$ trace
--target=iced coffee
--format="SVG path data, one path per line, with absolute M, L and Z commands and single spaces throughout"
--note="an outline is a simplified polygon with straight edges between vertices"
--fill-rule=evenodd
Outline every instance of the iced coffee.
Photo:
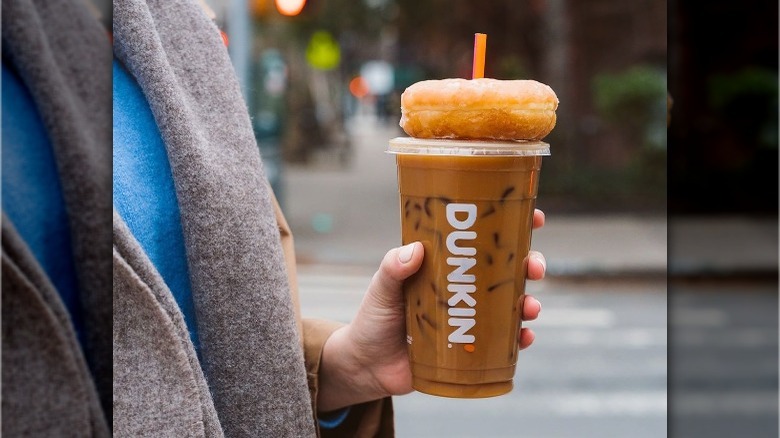
M 451 397 L 485 397 L 503 394 L 511 390 L 518 350 L 517 339 L 519 331 L 531 231 L 542 156 L 550 152 L 542 141 L 505 144 L 400 138 L 391 141 L 390 150 L 397 154 L 403 244 L 422 241 L 425 255 L 421 269 L 404 283 L 407 317 L 407 335 L 414 388 L 422 392 Z M 468 146 L 473 148 L 473 155 L 463 155 Z M 459 153 L 450 155 L 454 148 Z
M 421 269 L 404 283 L 407 339 L 414 389 L 428 394 L 464 398 L 491 397 L 511 392 L 517 359 L 518 343 L 533 218 L 542 157 L 550 154 L 549 145 L 541 141 L 555 126 L 558 100 L 551 88 L 536 81 L 503 81 L 483 79 L 425 81 L 412 85 L 402 95 L 402 128 L 411 136 L 392 139 L 388 149 L 397 159 L 403 245 L 419 240 L 425 248 Z

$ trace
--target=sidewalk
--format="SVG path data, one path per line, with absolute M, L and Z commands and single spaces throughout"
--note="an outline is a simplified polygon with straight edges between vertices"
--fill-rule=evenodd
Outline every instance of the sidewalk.
M 595 217 L 568 216 L 564 217 L 548 217 L 545 227 L 534 233 L 532 248 L 545 254 L 548 265 L 547 272 L 549 276 L 562 277 L 594 276 L 599 277 L 632 277 L 665 276 L 667 271 L 667 231 L 665 218 L 638 218 L 626 216 Z M 299 262 L 304 265 L 340 265 L 341 269 L 376 269 L 386 251 L 400 243 L 400 227 L 396 225 L 392 228 L 376 226 L 374 235 L 364 235 L 356 230 L 340 232 L 340 227 L 335 227 L 333 232 L 323 235 L 296 231 L 296 246 Z
M 672 262 L 669 268 L 669 275 L 686 277 L 695 276 L 772 277 L 777 278 L 778 268 L 778 225 L 777 218 L 765 218 L 742 216 L 714 217 L 704 217 L 675 218 L 669 225 L 669 257 Z

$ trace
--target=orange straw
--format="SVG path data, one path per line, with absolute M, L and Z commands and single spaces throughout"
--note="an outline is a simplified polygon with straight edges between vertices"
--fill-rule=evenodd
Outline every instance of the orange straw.
M 487 34 L 476 33 L 474 43 L 474 53 L 473 62 L 472 79 L 484 78 L 485 55 L 486 51 L 486 42 Z

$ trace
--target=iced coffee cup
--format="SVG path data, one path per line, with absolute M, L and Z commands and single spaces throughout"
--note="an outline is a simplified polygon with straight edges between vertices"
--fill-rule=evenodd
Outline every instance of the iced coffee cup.
M 407 338 L 414 388 L 420 392 L 447 397 L 472 398 L 497 396 L 511 391 L 518 355 L 518 341 L 534 210 L 542 158 L 550 154 L 549 145 L 540 141 L 475 141 L 402 137 L 390 141 L 388 152 L 396 155 L 403 245 L 419 240 L 424 246 L 424 257 L 421 269 L 404 284 Z

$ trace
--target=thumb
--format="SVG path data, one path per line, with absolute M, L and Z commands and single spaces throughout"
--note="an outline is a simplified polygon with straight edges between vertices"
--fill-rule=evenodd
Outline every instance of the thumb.
M 401 282 L 419 270 L 423 257 L 423 245 L 419 242 L 414 242 L 388 251 L 380 265 L 379 274 L 385 277 L 387 281 Z
M 419 242 L 413 242 L 402 247 L 393 249 L 387 252 L 382 261 L 378 270 L 374 276 L 369 289 L 377 293 L 379 297 L 390 298 L 397 294 L 400 290 L 403 281 L 418 271 L 422 263 L 424 250 L 423 245 Z

